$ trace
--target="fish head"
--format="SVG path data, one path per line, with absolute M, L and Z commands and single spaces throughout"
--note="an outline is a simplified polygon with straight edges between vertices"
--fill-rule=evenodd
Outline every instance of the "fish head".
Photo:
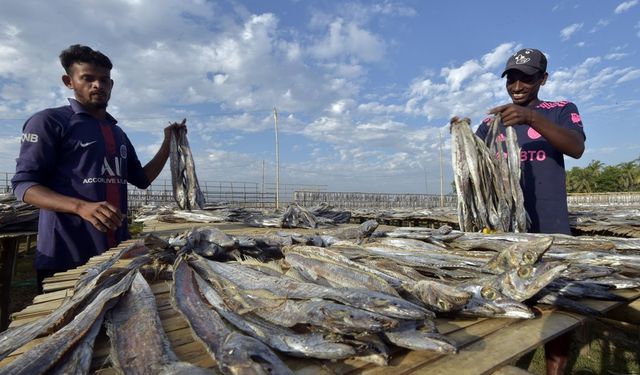
M 513 318 L 522 319 L 530 319 L 534 318 L 534 314 L 529 307 L 522 303 L 508 299 L 495 301 L 496 303 L 504 312 L 500 314 L 495 315 L 495 317 Z
M 454 229 L 450 226 L 445 224 L 441 226 L 435 231 L 436 234 L 441 235 L 445 235 L 450 233 Z
M 471 293 L 456 287 L 430 280 L 420 280 L 413 288 L 414 294 L 429 308 L 439 312 L 446 312 L 456 310 L 461 308 L 468 302 L 471 297 Z
M 567 267 L 567 265 L 559 262 L 540 262 L 534 265 L 525 264 L 502 274 L 501 290 L 503 294 L 517 301 L 521 302 L 532 297 L 560 275 Z
M 473 294 L 472 297 L 462 310 L 463 314 L 468 315 L 488 317 L 527 318 L 532 318 L 533 314 L 527 306 L 510 298 L 502 293 L 499 287 L 499 279 L 495 277 L 491 277 L 475 281 L 475 283 L 468 284 L 463 288 Z
M 526 241 L 515 242 L 502 250 L 494 257 L 485 264 L 485 268 L 498 273 L 508 271 L 519 267 L 523 265 L 534 265 L 549 248 L 553 241 L 553 237 L 542 237 Z
M 259 341 L 251 337 L 233 332 L 226 337 L 216 352 L 216 357 L 220 358 L 219 362 L 224 373 L 235 374 L 293 374 L 283 361 L 265 345 Z
M 493 302 L 493 301 L 499 297 L 500 293 L 495 287 L 488 285 L 470 284 L 464 287 L 471 294 L 471 298 L 469 300 L 463 307 L 461 311 L 462 315 L 467 315 L 489 317 L 499 316 L 497 315 L 504 313 L 504 310 Z
M 374 232 L 380 224 L 375 220 L 368 220 L 359 225 L 359 230 L 363 235 L 367 236 Z

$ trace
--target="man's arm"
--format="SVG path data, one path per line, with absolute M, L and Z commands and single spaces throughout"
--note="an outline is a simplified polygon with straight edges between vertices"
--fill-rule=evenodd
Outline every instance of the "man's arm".
M 58 212 L 77 214 L 85 220 L 90 222 L 94 227 L 100 231 L 105 232 L 109 229 L 114 230 L 118 228 L 122 223 L 124 218 L 118 208 L 107 202 L 90 202 L 60 194 L 50 189 L 43 185 L 33 185 L 26 190 L 23 197 L 23 201 L 37 207 Z
M 145 174 L 150 184 L 154 181 L 163 169 L 169 156 L 170 150 L 170 146 L 171 134 L 174 129 L 186 128 L 186 119 L 179 123 L 172 123 L 164 129 L 164 139 L 158 151 L 155 155 L 143 168 Z
M 501 114 L 502 120 L 505 126 L 511 126 L 521 124 L 526 124 L 530 126 L 543 136 L 550 144 L 563 153 L 577 159 L 581 157 L 585 148 L 583 136 L 579 132 L 562 127 L 550 121 L 542 115 L 532 109 L 512 104 L 503 105 L 489 110 L 489 114 Z

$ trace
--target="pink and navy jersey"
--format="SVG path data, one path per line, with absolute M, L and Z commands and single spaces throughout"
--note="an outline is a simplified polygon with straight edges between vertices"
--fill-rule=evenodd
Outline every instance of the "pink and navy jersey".
M 568 217 L 564 155 L 554 147 L 543 137 L 529 125 L 518 125 L 513 127 L 517 135 L 518 143 L 521 148 L 520 156 L 522 173 L 521 182 L 525 203 L 525 208 L 532 221 L 530 231 L 536 233 L 556 233 L 571 234 Z M 576 105 L 567 101 L 558 102 L 542 102 L 533 109 L 552 122 L 562 127 L 579 132 L 586 139 L 581 119 Z M 489 118 L 484 120 L 475 133 L 483 140 L 488 133 L 489 125 L 493 119 Z M 504 140 L 505 128 L 501 123 L 498 138 Z
M 127 213 L 127 182 L 145 189 L 149 184 L 132 144 L 114 118 L 108 115 L 106 120 L 99 120 L 90 115 L 76 100 L 70 99 L 70 105 L 41 111 L 29 118 L 23 128 L 20 152 L 12 184 L 16 197 L 22 200 L 27 189 L 37 184 L 45 186 L 60 194 L 92 202 L 107 201 L 120 209 L 121 213 Z M 130 237 L 126 221 L 116 231 L 100 232 L 94 226 L 77 215 L 41 209 L 39 218 L 36 263 L 36 270 L 59 270 L 72 268 L 85 263 L 91 257 L 98 254 Z

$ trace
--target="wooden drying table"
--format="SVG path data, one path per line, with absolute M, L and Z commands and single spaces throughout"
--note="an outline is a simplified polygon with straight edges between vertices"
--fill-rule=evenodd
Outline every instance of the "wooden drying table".
M 437 319 L 436 324 L 439 331 L 458 344 L 460 349 L 458 354 L 442 355 L 431 352 L 395 349 L 388 367 L 382 367 L 356 360 L 332 361 L 286 357 L 285 361 L 296 374 L 365 374 L 369 375 L 386 374 L 485 374 L 499 370 L 501 374 L 511 374 L 524 371 L 507 365 L 522 355 L 552 339 L 583 324 L 588 318 L 581 315 L 540 306 L 534 320 L 473 318 L 461 319 Z M 166 281 L 151 283 L 163 326 L 171 342 L 174 351 L 180 359 L 204 367 L 215 367 L 214 362 L 199 342 L 194 341 L 187 323 L 171 306 L 169 293 L 170 283 Z M 75 282 L 87 265 L 93 265 L 107 260 L 121 249 L 134 243 L 133 239 L 91 259 L 85 266 L 59 274 L 45 280 L 44 287 L 45 293 L 35 297 L 32 305 L 12 315 L 11 328 L 44 316 L 59 306 L 64 298 L 72 294 Z M 584 300 L 584 304 L 603 312 L 625 305 L 637 315 L 640 308 L 640 290 L 621 290 L 616 293 L 628 298 L 627 302 Z M 108 361 L 109 340 L 102 331 L 96 341 L 92 366 L 93 372 L 100 374 L 115 374 Z M 39 343 L 44 338 L 36 338 L 0 362 L 0 367 L 9 362 L 16 356 Z
M 30 246 L 32 238 L 38 232 L 6 232 L 0 234 L 0 331 L 4 330 L 8 327 L 9 319 L 10 291 L 15 268 L 16 260 L 21 241 L 26 241 L 27 247 L 27 251 Z

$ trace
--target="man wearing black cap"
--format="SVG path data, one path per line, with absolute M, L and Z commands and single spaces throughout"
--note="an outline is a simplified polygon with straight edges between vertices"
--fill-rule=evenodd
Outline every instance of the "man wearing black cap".
M 538 97 L 538 92 L 547 80 L 547 59 L 543 53 L 535 49 L 525 48 L 512 55 L 507 61 L 502 77 L 506 77 L 506 89 L 513 103 L 499 106 L 492 109 L 488 113 L 495 115 L 500 114 L 502 119 L 501 133 L 504 134 L 504 126 L 514 126 L 521 149 L 522 186 L 526 210 L 531 220 L 530 232 L 571 234 L 568 217 L 564 155 L 568 155 L 576 159 L 580 158 L 584 151 L 585 136 L 581 119 L 577 107 L 569 101 L 541 101 Z M 483 140 L 486 136 L 492 119 L 488 118 L 482 123 L 476 133 Z
M 524 48 L 510 56 L 501 77 L 506 77 L 506 90 L 512 102 L 491 109 L 488 113 L 494 115 L 501 114 L 500 137 L 505 137 L 505 126 L 513 126 L 521 149 L 520 155 L 522 175 L 521 182 L 524 198 L 524 206 L 531 220 L 529 231 L 535 233 L 554 233 L 571 234 L 568 217 L 564 155 L 568 155 L 576 159 L 581 157 L 585 148 L 585 135 L 582 122 L 576 105 L 568 101 L 541 101 L 538 97 L 538 92 L 548 78 L 546 56 L 538 49 Z M 560 374 L 564 372 L 571 337 L 566 334 L 546 344 L 547 374 Z M 486 137 L 493 118 L 489 116 L 479 127 L 476 133 L 482 140 Z M 452 123 L 457 122 L 457 117 L 453 117 Z
M 546 83 L 548 75 L 547 70 L 547 59 L 540 50 L 526 48 L 517 52 L 508 59 L 502 77 L 506 77 L 506 89 L 512 100 L 512 104 L 501 105 L 490 110 L 491 115 L 501 114 L 503 125 L 501 131 L 504 135 L 504 126 L 514 126 L 521 149 L 522 185 L 526 211 L 531 219 L 530 232 L 543 233 L 559 233 L 571 235 L 568 217 L 564 160 L 565 154 L 577 159 L 583 155 L 585 137 L 583 126 L 577 107 L 573 103 L 566 101 L 553 102 L 541 101 L 538 97 L 539 88 Z M 564 374 L 571 338 L 569 332 L 545 344 L 545 351 L 547 374 Z M 475 133 L 483 139 L 487 134 L 489 124 L 485 121 Z

